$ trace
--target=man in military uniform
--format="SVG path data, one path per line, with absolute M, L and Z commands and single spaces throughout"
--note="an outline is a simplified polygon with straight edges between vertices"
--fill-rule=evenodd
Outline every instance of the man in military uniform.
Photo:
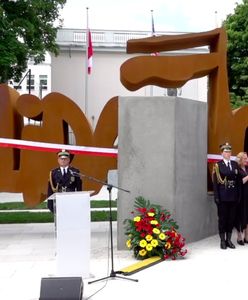
M 228 142 L 220 146 L 221 152 L 223 159 L 215 164 L 213 171 L 213 176 L 214 198 L 215 202 L 217 206 L 218 216 L 218 226 L 220 238 L 220 248 L 225 249 L 228 247 L 234 249 L 235 247 L 231 240 L 232 232 L 234 225 L 236 214 L 236 210 L 240 195 L 241 187 L 241 182 L 238 170 L 238 163 L 230 160 L 231 154 L 231 146 Z
M 63 192 L 82 191 L 82 181 L 80 177 L 80 171 L 74 167 L 70 166 L 71 158 L 71 154 L 66 150 L 61 150 L 58 154 L 58 161 L 59 167 L 54 169 L 50 171 L 49 178 L 47 195 L 48 197 L 55 193 L 59 192 Z M 47 205 L 48 209 L 53 213 L 54 213 L 54 209 L 53 200 L 49 198 Z

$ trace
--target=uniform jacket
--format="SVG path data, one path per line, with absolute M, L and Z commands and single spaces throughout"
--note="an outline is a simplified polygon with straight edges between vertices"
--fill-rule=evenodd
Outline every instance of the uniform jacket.
M 232 169 L 231 171 L 226 165 L 223 159 L 222 161 L 217 162 L 214 167 L 213 177 L 214 197 L 216 202 L 222 201 L 224 202 L 228 201 L 228 202 L 232 201 L 239 202 L 241 194 L 241 178 L 239 174 L 238 166 L 237 162 L 233 161 L 230 161 Z
M 80 177 L 81 176 L 76 176 L 75 173 L 80 174 L 79 170 L 73 167 L 69 166 L 66 174 L 62 175 L 61 169 L 59 167 L 52 170 L 49 175 L 48 190 L 47 195 L 48 197 L 54 193 L 57 192 L 65 192 L 78 191 L 82 191 L 82 181 Z

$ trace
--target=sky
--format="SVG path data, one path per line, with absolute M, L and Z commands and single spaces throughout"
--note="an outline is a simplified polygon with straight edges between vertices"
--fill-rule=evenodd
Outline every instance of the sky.
M 210 30 L 220 26 L 222 21 L 225 20 L 226 16 L 233 13 L 237 3 L 242 3 L 242 0 L 151 0 L 126 0 L 122 1 L 114 0 L 68 0 L 61 12 L 61 16 L 64 20 L 63 27 L 68 28 L 85 29 L 87 26 L 87 6 L 88 8 L 88 25 L 90 29 L 135 30 L 151 31 L 151 9 L 153 13 L 155 31 L 198 32 Z

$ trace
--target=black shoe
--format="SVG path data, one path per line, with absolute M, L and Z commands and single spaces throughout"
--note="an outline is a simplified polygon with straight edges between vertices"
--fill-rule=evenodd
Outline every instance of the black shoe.
M 222 249 L 227 249 L 227 246 L 225 241 L 223 240 L 221 240 L 220 247 Z
M 235 249 L 236 248 L 234 244 L 230 241 L 232 240 L 226 240 L 226 246 L 232 249 Z
M 244 246 L 245 244 L 243 240 L 237 240 L 237 243 L 240 245 Z
M 248 240 L 244 239 L 244 243 L 247 244 L 248 244 Z

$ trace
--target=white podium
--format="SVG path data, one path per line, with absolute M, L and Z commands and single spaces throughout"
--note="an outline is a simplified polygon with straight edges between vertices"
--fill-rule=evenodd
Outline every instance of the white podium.
M 78 276 L 85 278 L 89 277 L 90 251 L 90 192 L 66 192 L 64 193 L 56 193 L 56 211 L 55 215 L 56 229 L 56 253 L 57 275 L 61 277 L 73 276 L 77 277 Z

